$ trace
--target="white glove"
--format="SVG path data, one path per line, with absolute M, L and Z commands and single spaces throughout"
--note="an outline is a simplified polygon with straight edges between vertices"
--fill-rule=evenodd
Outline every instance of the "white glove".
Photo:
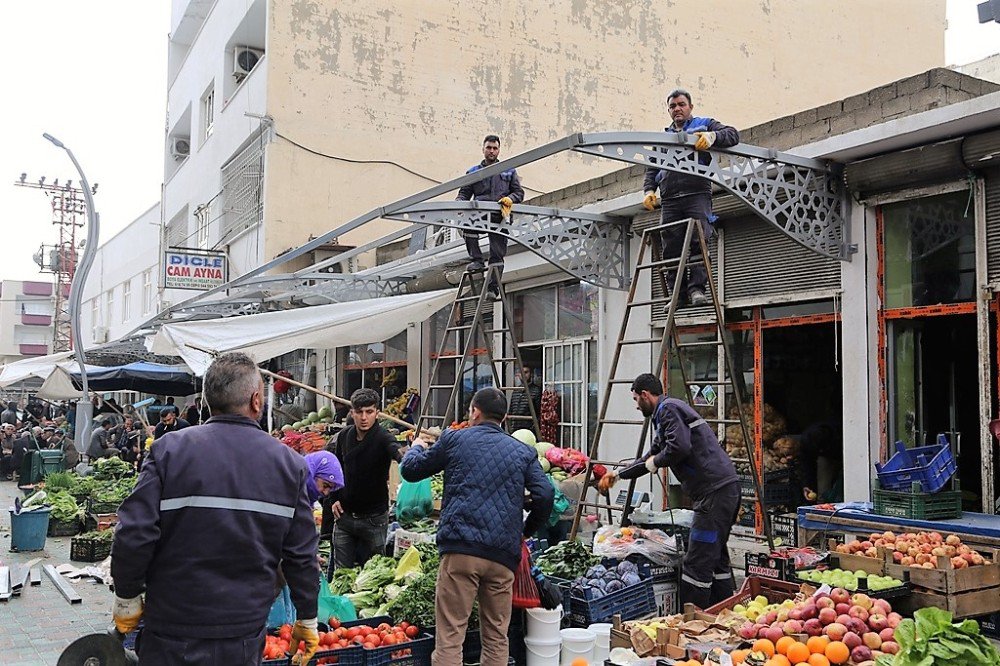
M 651 455 L 650 457 L 646 459 L 645 464 L 646 469 L 651 473 L 655 473 L 657 468 L 656 464 L 654 459 L 655 457 Z
M 114 623 L 118 631 L 123 634 L 127 634 L 137 629 L 140 620 L 143 614 L 144 605 L 141 595 L 128 599 L 121 598 L 116 595 L 114 599 L 113 608 L 113 617 Z
M 716 133 L 711 131 L 705 132 L 696 132 L 695 135 L 697 138 L 695 145 L 695 149 L 700 151 L 707 150 L 713 145 L 716 139 Z

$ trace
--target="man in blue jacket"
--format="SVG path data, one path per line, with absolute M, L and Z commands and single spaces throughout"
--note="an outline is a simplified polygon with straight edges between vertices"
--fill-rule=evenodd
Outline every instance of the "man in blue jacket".
M 631 387 L 636 407 L 647 417 L 652 417 L 654 437 L 650 451 L 617 474 L 607 473 L 598 485 L 605 492 L 618 478 L 632 479 L 668 466 L 693 504 L 694 516 L 687 551 L 683 561 L 680 591 L 680 601 L 706 608 L 732 595 L 735 591 L 728 551 L 728 539 L 739 510 L 740 484 L 733 462 L 720 445 L 712 427 L 688 403 L 663 395 L 662 383 L 653 374 L 645 373 L 637 376 Z
M 307 466 L 304 458 L 262 431 L 256 423 L 262 411 L 264 388 L 257 366 L 245 353 L 228 353 L 217 358 L 204 375 L 204 394 L 213 414 L 206 424 L 165 434 L 150 449 L 133 493 L 122 503 L 112 549 L 111 571 L 115 586 L 114 623 L 123 634 L 135 629 L 142 616 L 146 621 L 137 646 L 142 666 L 193 664 L 260 664 L 263 652 L 266 620 L 277 588 L 279 562 L 299 618 L 292 631 L 293 643 L 305 642 L 304 664 L 318 648 L 317 603 L 320 575 L 317 558 L 317 533 L 306 492 Z
M 457 200 L 469 201 L 473 199 L 499 203 L 501 207 L 501 216 L 491 216 L 491 222 L 498 224 L 504 219 L 509 219 L 513 204 L 523 202 L 524 194 L 516 169 L 510 169 L 459 189 Z M 484 158 L 481 163 L 470 168 L 466 173 L 472 173 L 499 162 L 500 142 L 499 136 L 491 134 L 485 137 L 483 145 Z M 489 265 L 499 267 L 499 274 L 502 275 L 505 255 L 507 250 L 507 239 L 504 235 L 489 233 Z M 466 246 L 471 262 L 468 266 L 468 270 L 480 270 L 484 267 L 483 256 L 479 243 L 480 233 L 465 231 L 464 235 Z M 491 290 L 496 292 L 496 284 L 490 284 Z
M 544 525 L 552 512 L 554 489 L 539 465 L 536 451 L 513 438 L 500 427 L 508 408 L 502 391 L 484 387 L 473 396 L 470 408 L 470 428 L 446 431 L 432 447 L 417 438 L 399 466 L 402 478 L 414 483 L 444 470 L 444 493 L 436 543 L 441 554 L 436 594 L 436 648 L 432 659 L 435 666 L 462 664 L 462 647 L 474 600 L 479 599 L 482 666 L 507 666 L 509 650 L 507 632 L 511 614 L 514 573 L 520 563 L 522 540 Z M 530 513 L 524 521 L 525 488 L 530 495 Z
M 704 178 L 683 173 L 662 170 L 656 167 L 650 167 L 645 170 L 643 206 L 652 212 L 656 205 L 656 190 L 660 191 L 661 207 L 661 224 L 692 218 L 700 220 L 707 240 L 715 232 L 710 224 L 713 220 L 711 182 Z M 685 132 L 696 136 L 695 150 L 700 152 L 690 157 L 704 165 L 711 164 L 711 155 L 706 152 L 712 147 L 727 148 L 739 143 L 738 131 L 711 118 L 693 116 L 694 108 L 689 91 L 677 89 L 669 94 L 666 101 L 673 123 L 664 130 L 669 133 Z M 704 290 L 708 277 L 704 264 L 692 264 L 684 277 L 681 285 L 692 305 L 704 305 L 707 301 Z M 665 259 L 680 257 L 686 229 L 684 225 L 678 225 L 661 231 L 661 257 Z M 673 288 L 677 270 L 668 270 L 664 272 L 668 290 Z M 690 257 L 700 257 L 700 245 L 696 235 L 692 239 Z

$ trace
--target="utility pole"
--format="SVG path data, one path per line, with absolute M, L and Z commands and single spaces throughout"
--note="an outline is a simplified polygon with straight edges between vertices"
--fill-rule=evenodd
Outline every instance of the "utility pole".
M 24 172 L 15 185 L 43 191 L 50 200 L 52 211 L 52 222 L 58 229 L 58 241 L 53 245 L 42 244 L 33 258 L 43 273 L 52 273 L 54 286 L 53 353 L 73 350 L 74 341 L 69 303 L 70 290 L 78 261 L 78 250 L 76 236 L 77 229 L 83 227 L 86 213 L 86 195 L 96 193 L 97 185 L 93 185 L 92 192 L 86 193 L 79 187 L 74 187 L 71 179 L 60 185 L 58 178 L 48 184 L 43 176 L 36 182 L 29 182 Z

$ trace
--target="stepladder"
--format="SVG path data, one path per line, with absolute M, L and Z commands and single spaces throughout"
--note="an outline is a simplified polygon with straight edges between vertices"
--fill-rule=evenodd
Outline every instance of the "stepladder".
M 524 378 L 524 367 L 514 329 L 514 319 L 510 301 L 500 280 L 501 268 L 491 265 L 483 269 L 469 270 L 462 274 L 432 366 L 426 393 L 415 429 L 439 427 L 442 431 L 452 423 L 462 421 L 468 412 L 469 402 L 476 390 L 490 385 L 504 393 L 509 408 L 505 424 L 509 431 L 526 428 L 539 432 L 537 411 Z
M 600 465 L 614 471 L 630 465 L 649 450 L 654 428 L 653 420 L 635 411 L 626 411 L 634 404 L 630 388 L 639 367 L 665 380 L 669 395 L 683 399 L 715 430 L 720 444 L 729 436 L 742 436 L 745 452 L 731 458 L 738 471 L 748 469 L 753 480 L 752 498 L 744 494 L 744 500 L 752 500 L 763 517 L 764 534 L 773 548 L 770 523 L 762 503 L 761 462 L 755 454 L 752 424 L 748 423 L 749 413 L 744 408 L 746 391 L 742 378 L 734 368 L 733 355 L 724 320 L 724 311 L 713 276 L 706 232 L 699 220 L 685 219 L 644 229 L 604 390 L 591 443 L 583 493 L 576 506 L 571 535 L 575 539 L 585 514 L 607 512 L 608 523 L 617 515 L 620 525 L 629 525 L 636 497 L 636 479 L 630 480 L 626 491 L 612 490 L 603 500 L 599 492 L 593 502 L 588 498 L 596 486 L 594 467 Z M 712 322 L 701 329 L 714 331 L 714 335 L 692 336 L 679 331 L 678 316 L 687 269 L 698 264 L 705 266 L 707 300 L 698 319 Z M 660 256 L 660 232 L 684 228 L 684 239 L 678 256 Z M 637 442 L 635 456 L 622 460 L 602 459 L 603 442 Z M 652 325 L 654 311 L 664 324 L 658 335 Z M 666 494 L 667 483 L 666 470 L 656 472 Z M 693 362 L 707 357 L 715 360 L 711 363 Z M 648 284 L 649 296 L 639 289 Z M 645 309 L 649 317 L 636 315 Z

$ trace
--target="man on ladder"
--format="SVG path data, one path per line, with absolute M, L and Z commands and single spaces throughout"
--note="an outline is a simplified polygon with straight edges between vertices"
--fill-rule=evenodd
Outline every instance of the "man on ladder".
M 650 211 L 654 210 L 657 201 L 656 190 L 660 191 L 661 205 L 661 224 L 692 218 L 700 220 L 707 240 L 713 235 L 712 193 L 710 180 L 699 176 L 667 171 L 654 167 L 645 169 L 643 206 Z M 695 148 L 700 154 L 691 157 L 704 165 L 711 164 L 711 155 L 707 152 L 713 145 L 722 148 L 730 147 L 739 143 L 739 131 L 708 117 L 694 117 L 690 92 L 678 88 L 669 94 L 666 101 L 673 123 L 664 130 L 669 133 L 693 133 L 696 138 Z M 682 285 L 690 305 L 706 305 L 705 286 L 708 276 L 704 263 L 692 263 Z M 661 232 L 661 257 L 666 259 L 680 256 L 685 232 L 684 226 L 674 226 Z M 699 242 L 696 235 L 692 238 L 691 257 L 701 255 Z M 676 271 L 667 269 L 666 284 L 672 289 Z
M 686 402 L 665 396 L 661 382 L 653 374 L 645 373 L 637 376 L 631 386 L 634 402 L 644 416 L 653 418 L 654 434 L 651 451 L 617 473 L 608 472 L 599 483 L 599 489 L 605 493 L 618 479 L 633 479 L 669 466 L 681 485 L 683 492 L 691 498 L 695 515 L 682 568 L 680 599 L 682 603 L 692 603 L 704 609 L 731 596 L 735 591 L 728 551 L 728 538 L 739 509 L 741 487 L 733 462 L 722 448 L 711 426 Z

